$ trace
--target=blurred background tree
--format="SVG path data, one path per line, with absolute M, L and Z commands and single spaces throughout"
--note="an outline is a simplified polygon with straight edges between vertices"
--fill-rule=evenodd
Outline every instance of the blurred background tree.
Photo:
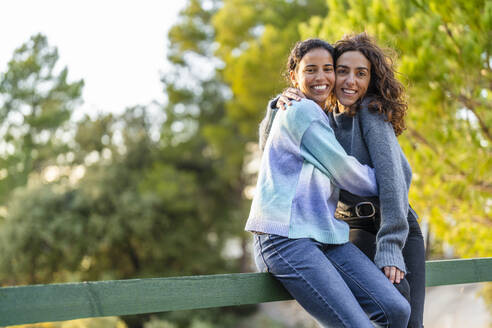
M 40 173 L 47 165 L 56 163 L 57 157 L 67 151 L 66 144 L 68 121 L 75 106 L 80 103 L 83 81 L 76 81 L 71 83 L 67 81 L 68 69 L 64 68 L 58 72 L 56 65 L 59 57 L 57 49 L 49 45 L 45 36 L 39 34 L 31 37 L 31 39 L 16 50 L 8 64 L 7 72 L 0 75 L 0 137 L 1 141 L 0 174 L 0 203 L 4 204 L 10 191 L 17 187 L 27 185 L 29 174 L 34 173 Z
M 436 1 L 272 0 L 189 0 L 169 34 L 168 60 L 173 68 L 162 75 L 163 91 L 168 97 L 156 117 L 147 105 L 128 108 L 120 115 L 106 114 L 74 120 L 71 115 L 81 102 L 83 81 L 68 82 L 68 68 L 57 70 L 58 52 L 43 35 L 36 35 L 15 51 L 5 73 L 0 74 L 0 248 L 0 284 L 4 285 L 236 272 L 250 270 L 249 235 L 243 231 L 257 174 L 257 129 L 269 100 L 287 85 L 282 75 L 289 50 L 297 40 L 318 36 L 334 43 L 346 33 L 368 31 L 380 44 L 396 49 L 399 77 L 408 89 L 409 102 L 408 129 L 399 139 L 415 173 L 409 200 L 422 218 L 429 223 L 435 240 L 431 256 L 442 254 L 442 243 L 451 245 L 456 256 L 492 256 L 492 159 L 491 155 L 492 129 L 492 4 L 488 1 Z M 134 327 L 253 327 L 258 323 L 241 321 L 240 317 L 251 313 L 251 308 L 231 308 L 123 318 L 127 325 Z

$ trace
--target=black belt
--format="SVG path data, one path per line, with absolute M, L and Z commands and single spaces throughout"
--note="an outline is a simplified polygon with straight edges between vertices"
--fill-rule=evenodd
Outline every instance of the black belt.
M 379 229 L 380 225 L 380 217 L 378 209 L 373 203 L 368 201 L 363 201 L 365 202 L 360 202 L 354 205 L 349 205 L 339 201 L 337 208 L 335 212 L 335 218 L 345 221 L 351 229 L 360 229 L 368 231 L 372 233 L 376 234 Z

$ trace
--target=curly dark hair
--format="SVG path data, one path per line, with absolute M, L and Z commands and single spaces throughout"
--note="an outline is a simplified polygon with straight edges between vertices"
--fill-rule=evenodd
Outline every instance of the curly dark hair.
M 291 83 L 290 76 L 290 72 L 294 71 L 295 72 L 298 67 L 300 62 L 305 55 L 312 50 L 321 48 L 326 50 L 330 53 L 335 63 L 335 50 L 333 46 L 327 42 L 323 40 L 316 38 L 312 38 L 301 41 L 298 41 L 291 50 L 287 61 L 286 70 L 284 73 L 284 76 L 289 84 Z M 333 107 L 336 101 L 334 93 L 331 93 L 330 97 L 327 100 L 328 107 Z
M 343 39 L 335 43 L 335 62 L 344 53 L 350 51 L 358 51 L 364 55 L 371 63 L 371 70 L 370 83 L 364 97 L 370 97 L 369 108 L 384 115 L 392 125 L 395 133 L 398 137 L 406 128 L 405 123 L 405 118 L 408 106 L 405 97 L 405 88 L 395 77 L 396 72 L 392 58 L 392 54 L 390 49 L 383 50 L 376 43 L 367 33 L 363 33 L 344 36 Z M 355 115 L 360 108 L 362 99 L 359 99 L 355 104 L 348 109 L 347 114 L 351 116 Z

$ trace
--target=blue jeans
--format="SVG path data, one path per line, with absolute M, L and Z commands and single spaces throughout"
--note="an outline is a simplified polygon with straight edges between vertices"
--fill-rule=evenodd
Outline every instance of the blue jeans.
M 407 269 L 407 273 L 399 288 L 403 293 L 405 280 L 407 281 L 407 286 L 410 297 L 411 313 L 408 328 L 423 328 L 423 319 L 425 295 L 425 252 L 424 239 L 418 223 L 416 215 L 413 211 L 409 211 L 408 217 L 409 233 L 403 250 L 403 255 Z M 369 259 L 373 260 L 375 255 L 376 236 L 372 233 L 361 229 L 350 229 L 350 241 L 360 249 Z
M 293 239 L 275 235 L 263 234 L 255 235 L 254 250 L 256 263 L 259 270 L 269 272 L 282 283 L 292 296 L 305 309 L 324 327 L 348 327 L 359 328 L 379 326 L 379 327 L 406 328 L 410 314 L 410 305 L 376 266 L 356 247 L 351 242 L 341 245 L 326 245 L 309 238 Z

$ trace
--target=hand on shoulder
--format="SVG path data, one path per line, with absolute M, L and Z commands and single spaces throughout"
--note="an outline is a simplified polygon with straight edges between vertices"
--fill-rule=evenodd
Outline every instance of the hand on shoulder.
M 305 99 L 306 97 L 299 89 L 291 87 L 285 89 L 281 95 L 279 97 L 276 104 L 276 107 L 283 110 L 286 110 L 288 105 L 289 107 L 294 102 L 298 102 L 302 100 L 300 99 Z

